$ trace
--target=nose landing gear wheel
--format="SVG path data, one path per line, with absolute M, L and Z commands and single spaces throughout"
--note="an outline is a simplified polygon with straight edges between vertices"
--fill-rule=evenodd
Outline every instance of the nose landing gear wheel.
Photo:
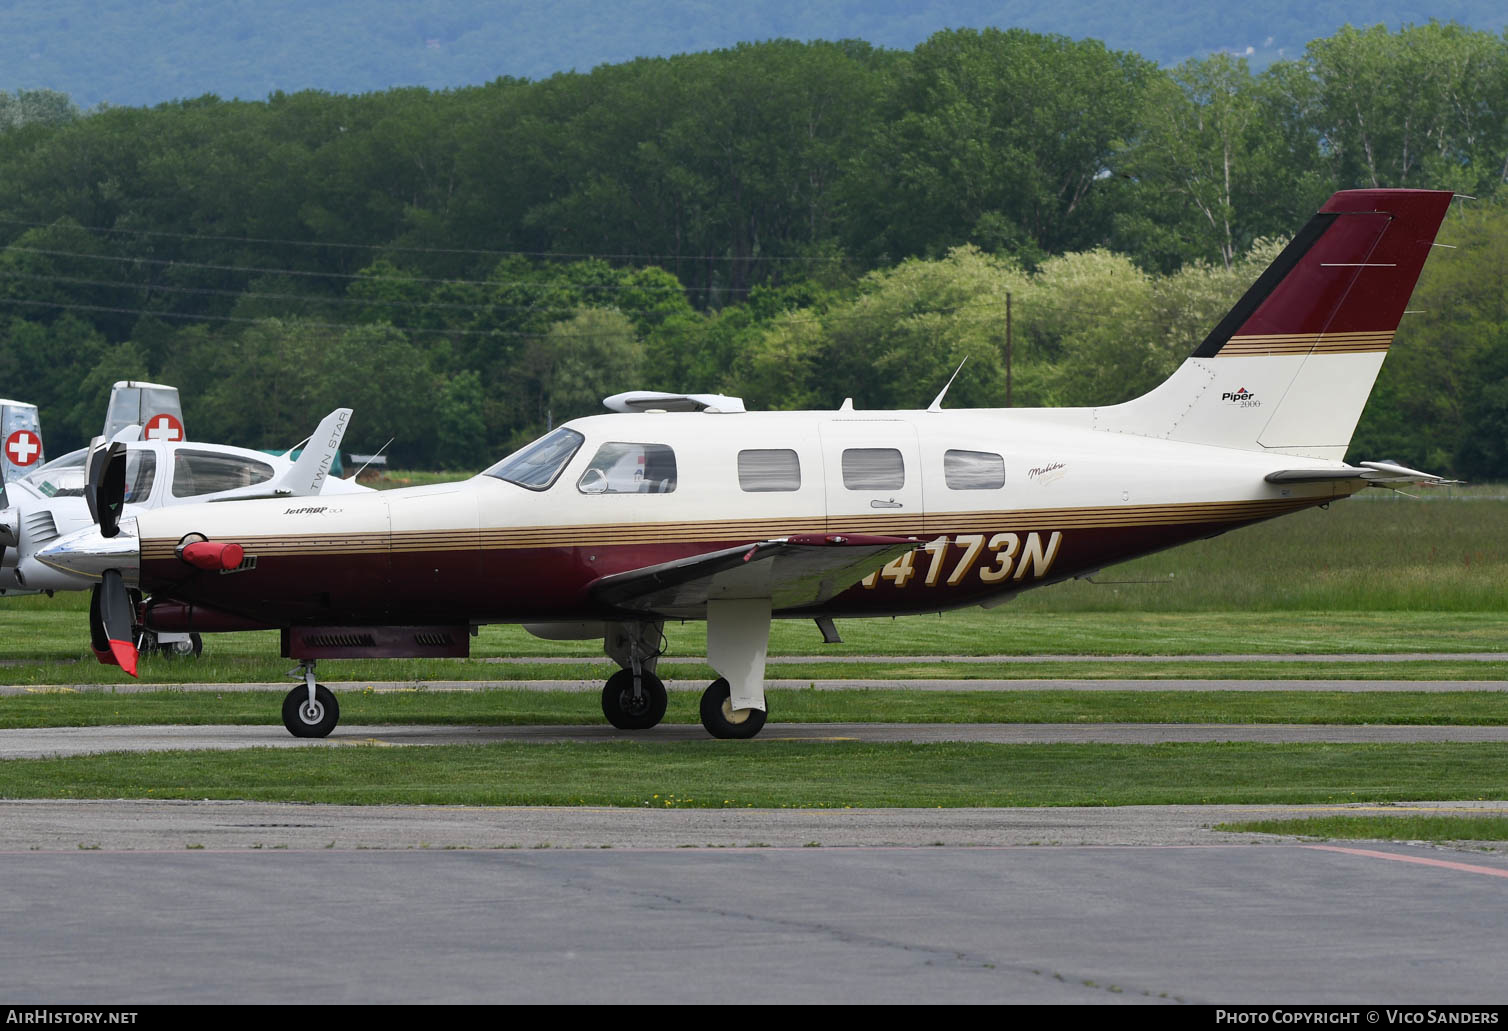
M 655 674 L 645 671 L 640 674 L 641 692 L 635 696 L 632 670 L 623 669 L 612 675 L 605 684 L 601 697 L 602 710 L 606 718 L 614 727 L 624 730 L 639 730 L 653 728 L 663 719 L 667 706 L 667 693 L 662 681 Z
M 337 724 L 339 717 L 339 707 L 334 695 L 324 685 L 316 685 L 314 702 L 310 704 L 307 686 L 301 685 L 291 690 L 285 698 L 282 707 L 282 716 L 285 727 L 296 737 L 307 738 L 322 738 L 328 736 Z
M 705 729 L 717 739 L 748 739 L 757 735 L 766 722 L 767 714 L 763 709 L 736 709 L 732 708 L 730 685 L 726 679 L 718 678 L 703 693 L 700 704 L 700 716 Z

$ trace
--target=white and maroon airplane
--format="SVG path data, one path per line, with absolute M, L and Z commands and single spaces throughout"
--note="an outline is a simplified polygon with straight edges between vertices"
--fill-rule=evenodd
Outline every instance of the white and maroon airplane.
M 811 618 L 834 640 L 833 620 L 998 605 L 1022 590 L 1088 574 L 1106 565 L 1347 496 L 1370 484 L 1431 478 L 1387 463 L 1344 464 L 1343 456 L 1452 195 L 1433 191 L 1361 190 L 1336 193 L 1170 379 L 1141 398 L 1100 408 L 957 410 L 869 411 L 745 412 L 733 399 L 619 395 L 615 413 L 571 421 L 467 481 L 360 496 L 185 506 L 141 513 L 116 528 L 109 518 L 42 551 L 45 562 L 99 579 L 91 627 L 101 661 L 135 661 L 119 634 L 129 620 L 125 584 L 151 592 L 147 626 L 169 631 L 281 630 L 283 653 L 302 662 L 303 681 L 283 703 L 284 724 L 297 736 L 325 736 L 339 719 L 336 700 L 313 676 L 317 659 L 374 656 L 466 656 L 473 626 L 513 621 L 546 638 L 598 637 L 621 668 L 603 688 L 603 713 L 620 729 L 648 728 L 664 716 L 666 691 L 654 672 L 666 620 L 706 619 L 710 665 L 721 675 L 702 696 L 701 721 L 718 737 L 752 737 L 766 721 L 763 673 L 771 618 Z M 99 492 L 101 512 L 113 508 L 108 485 Z

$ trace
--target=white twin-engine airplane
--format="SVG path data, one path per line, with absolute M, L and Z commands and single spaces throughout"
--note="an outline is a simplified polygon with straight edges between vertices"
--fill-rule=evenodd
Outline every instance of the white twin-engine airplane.
M 702 722 L 717 737 L 752 737 L 765 722 L 764 667 L 771 618 L 812 618 L 832 641 L 833 620 L 998 605 L 1022 590 L 1091 573 L 1109 564 L 1348 496 L 1369 484 L 1433 478 L 1387 463 L 1343 464 L 1344 453 L 1452 196 L 1445 191 L 1359 190 L 1336 193 L 1169 380 L 1141 398 L 1104 408 L 941 410 L 940 398 L 925 411 L 744 412 L 734 398 L 632 394 L 610 399 L 621 412 L 569 422 L 467 481 L 360 496 L 186 506 L 148 511 L 115 526 L 109 459 L 92 472 L 104 521 L 43 550 L 44 561 L 98 580 L 91 626 L 101 661 L 135 662 L 120 628 L 129 621 L 126 584 L 151 592 L 145 624 L 167 631 L 281 630 L 283 654 L 301 661 L 303 682 L 283 702 L 284 722 L 295 736 L 325 736 L 339 719 L 336 698 L 313 677 L 317 659 L 378 656 L 467 656 L 473 626 L 514 621 L 549 639 L 603 637 L 606 653 L 621 666 L 602 690 L 603 713 L 620 729 L 651 728 L 666 711 L 666 691 L 654 671 L 666 620 L 707 620 L 709 662 L 720 675 L 701 698 Z

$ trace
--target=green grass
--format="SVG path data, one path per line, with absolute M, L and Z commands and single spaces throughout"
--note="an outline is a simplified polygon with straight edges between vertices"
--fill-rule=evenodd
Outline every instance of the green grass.
M 1215 830 L 1265 833 L 1320 838 L 1361 839 L 1400 841 L 1489 841 L 1508 842 L 1508 816 L 1407 816 L 1377 815 L 1373 816 L 1344 816 L 1241 822 L 1216 825 Z
M 516 744 L 390 748 L 374 746 L 127 754 L 0 761 L 0 796 L 50 798 L 195 798 L 354 804 L 591 805 L 667 808 L 900 807 L 1383 802 L 1425 798 L 1444 800 L 1499 797 L 1505 794 L 1508 744 L 1310 745 L 1213 744 L 1099 745 L 888 744 L 757 741 L 664 744 Z
M 1508 725 L 1508 695 L 1491 692 L 1078 692 L 1074 691 L 952 692 L 772 690 L 768 696 L 774 723 L 1278 723 L 1311 724 Z M 223 692 L 57 693 L 0 697 L 0 728 L 150 724 L 278 726 L 281 696 L 273 692 L 228 690 Z M 337 691 L 343 726 L 383 724 L 471 725 L 599 725 L 602 717 L 596 692 L 549 692 L 500 689 L 480 691 Z M 665 723 L 698 724 L 696 692 L 671 692 Z
M 1117 662 L 1034 662 L 995 664 L 933 662 L 836 664 L 770 664 L 768 678 L 808 683 L 817 680 L 913 680 L 922 679 L 991 680 L 1222 679 L 1237 680 L 1508 680 L 1508 658 L 1501 661 L 1432 661 L 1299 663 L 1247 661 L 1238 663 L 1169 661 Z M 617 668 L 608 662 L 556 665 L 486 664 L 461 660 L 356 660 L 327 662 L 320 666 L 321 680 L 332 684 L 403 683 L 417 687 L 448 681 L 488 684 L 503 689 L 524 680 L 603 682 Z M 294 663 L 286 659 L 247 660 L 218 657 L 192 662 L 142 660 L 140 683 L 147 685 L 222 683 L 231 684 L 294 682 L 285 675 Z M 14 686 L 104 688 L 133 683 L 118 669 L 98 665 L 92 658 L 75 663 L 35 662 L 0 668 L 0 679 Z M 717 675 L 704 664 L 662 666 L 661 673 L 667 680 L 706 684 Z
M 1120 565 L 1095 578 L 1101 581 L 1151 581 L 1140 585 L 1075 582 L 1021 596 L 1021 607 L 1041 611 L 1361 611 L 1508 612 L 1508 541 L 1501 531 L 1508 522 L 1508 489 L 1493 486 L 1489 491 L 1452 499 L 1436 495 L 1421 501 L 1375 490 L 1324 509 L 1308 510 Z
M 1508 613 L 1411 611 L 1339 612 L 1204 612 L 1046 613 L 1008 606 L 993 610 L 967 609 L 936 615 L 837 621 L 845 643 L 825 646 L 810 621 L 778 619 L 772 626 L 769 655 L 813 655 L 818 657 L 924 655 L 1153 655 L 1339 653 L 1500 652 L 1508 659 Z M 87 593 L 60 596 L 0 599 L 1 658 L 51 664 L 70 661 L 96 665 L 87 648 Z M 601 641 L 546 641 L 530 636 L 521 626 L 484 626 L 472 643 L 473 657 L 576 656 L 588 662 L 603 660 Z M 193 667 L 214 670 L 211 664 L 222 659 L 259 659 L 279 666 L 278 676 L 291 664 L 278 656 L 278 633 L 266 632 L 205 635 L 205 655 L 196 663 L 182 663 L 187 680 Z M 705 623 L 689 622 L 666 625 L 670 656 L 705 655 Z M 396 669 L 409 660 L 372 661 L 371 669 Z M 361 664 L 337 659 L 325 668 L 350 671 Z M 355 678 L 402 679 L 402 675 L 358 672 Z M 160 663 L 163 676 L 176 676 L 170 663 Z

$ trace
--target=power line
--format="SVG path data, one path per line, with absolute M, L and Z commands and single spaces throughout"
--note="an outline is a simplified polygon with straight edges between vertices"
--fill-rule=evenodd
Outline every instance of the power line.
M 394 327 L 385 322 L 351 323 L 313 321 L 295 316 L 290 318 L 234 316 L 160 311 L 147 309 L 34 300 L 0 295 L 0 304 L 8 304 L 75 311 L 88 311 L 110 314 L 123 314 L 189 321 L 207 321 L 236 324 L 253 325 L 274 321 L 291 321 L 302 327 L 337 330 L 388 328 L 403 334 L 433 334 L 447 336 L 462 336 L 538 338 L 550 335 L 549 331 L 537 332 L 420 327 Z M 590 339 L 621 336 L 620 333 L 563 333 L 555 334 L 573 338 Z
M 307 278 L 399 284 L 472 286 L 494 288 L 519 288 L 558 289 L 563 286 L 575 289 L 610 292 L 654 290 L 652 286 L 624 284 L 580 284 L 518 280 L 475 280 L 402 275 L 398 276 L 304 270 L 276 267 L 233 265 L 192 262 L 175 259 L 93 254 L 81 252 L 21 246 L 12 244 L 0 251 L 127 264 L 137 264 L 208 271 L 249 273 Z M 687 287 L 677 283 L 676 290 L 682 292 L 722 293 L 747 292 L 750 288 L 710 287 Z
M 576 260 L 597 259 L 612 261 L 735 262 L 842 262 L 846 257 L 762 254 L 756 255 L 711 255 L 535 251 L 405 246 L 390 243 L 372 244 L 341 241 L 308 240 L 176 232 L 116 227 L 88 226 L 0 217 L 0 223 L 38 228 L 76 229 L 93 233 L 126 234 L 147 237 L 288 246 L 428 254 L 448 254 L 502 257 L 559 258 Z
M 509 305 L 486 303 L 470 303 L 302 294 L 181 286 L 158 283 L 144 283 L 121 280 L 94 280 L 68 276 L 13 272 L 0 267 L 0 280 L 9 279 L 137 291 L 150 294 L 165 293 L 228 297 L 240 300 L 278 300 L 312 304 L 405 307 L 423 310 L 432 309 L 456 310 L 478 314 L 500 311 L 530 312 L 545 315 L 571 316 L 580 309 L 580 305 L 565 308 L 528 305 Z

